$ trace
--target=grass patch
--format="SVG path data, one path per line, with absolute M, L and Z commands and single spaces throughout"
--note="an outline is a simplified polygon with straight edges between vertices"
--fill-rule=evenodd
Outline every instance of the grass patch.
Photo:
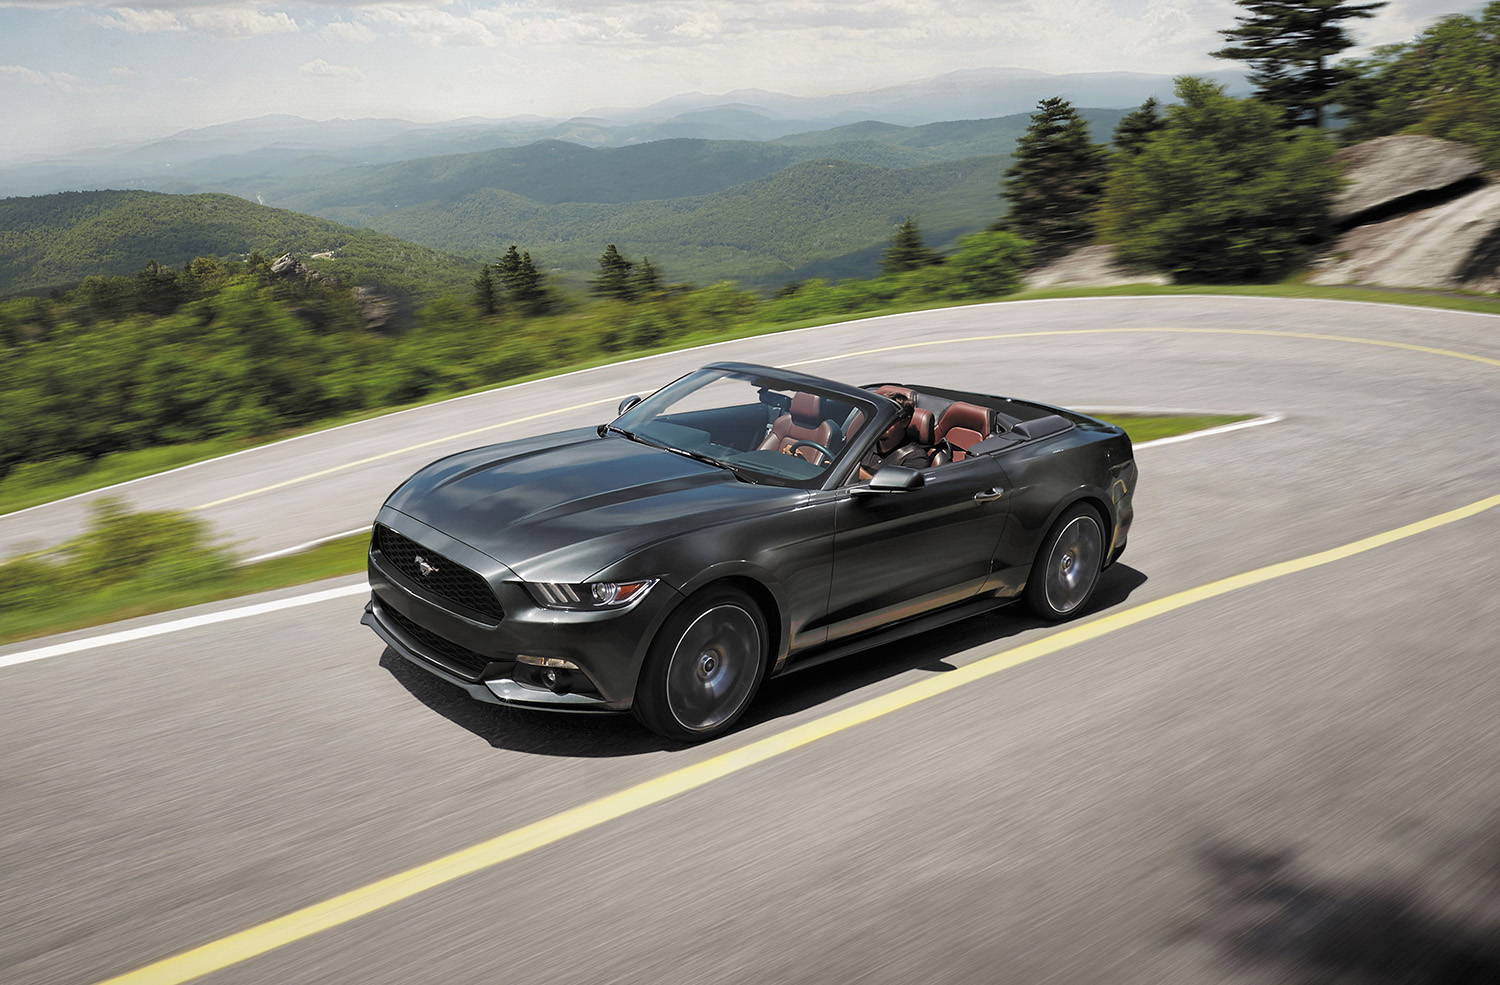
M 1125 414 L 1097 414 L 1093 415 L 1123 428 L 1134 444 L 1175 436 L 1252 419 L 1255 415 L 1246 414 L 1232 415 L 1164 416 Z
M 153 588 L 128 583 L 111 586 L 69 602 L 65 608 L 49 608 L 9 610 L 0 613 L 0 645 L 187 607 L 363 572 L 369 539 L 366 533 L 335 540 L 297 554 L 232 568 L 217 578 L 186 586 Z

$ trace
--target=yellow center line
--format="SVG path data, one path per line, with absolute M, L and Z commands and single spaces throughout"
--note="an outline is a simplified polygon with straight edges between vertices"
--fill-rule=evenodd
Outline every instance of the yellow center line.
M 454 434 L 421 442 L 353 461 L 344 463 L 254 489 L 241 492 L 191 508 L 193 510 L 203 510 L 275 490 L 436 445 L 469 437 L 502 428 L 509 427 L 574 411 L 616 402 L 621 398 L 616 397 L 582 403 L 491 424 Z
M 884 694 L 533 823 L 459 851 L 111 979 L 100 985 L 179 985 L 381 910 L 441 885 L 481 871 L 682 794 L 833 735 L 1034 660 L 1235 591 L 1343 560 L 1475 516 L 1500 505 L 1498 494 L 1466 506 L 1334 548 L 1238 574 L 1090 620 Z
M 1359 337 L 1284 331 L 1235 329 L 1138 327 L 1065 330 L 1046 330 L 991 334 L 930 340 L 864 349 L 782 364 L 789 368 L 816 364 L 860 356 L 925 347 L 1007 339 L 1077 335 L 1128 334 L 1206 334 L 1260 336 L 1329 341 L 1385 347 L 1451 357 L 1500 367 L 1500 359 L 1414 344 Z M 288 487 L 425 448 L 503 428 L 615 402 L 620 398 L 606 398 L 529 415 L 410 445 L 237 493 L 190 508 L 194 511 L 201 511 Z

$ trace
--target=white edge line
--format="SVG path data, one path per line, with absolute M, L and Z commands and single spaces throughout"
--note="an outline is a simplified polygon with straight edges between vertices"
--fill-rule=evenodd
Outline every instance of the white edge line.
M 166 634 L 318 603 L 330 600 L 369 593 L 368 583 L 362 580 L 356 584 L 284 599 L 183 618 L 163 623 L 81 639 L 6 655 L 0 655 L 0 668 L 153 637 Z
M 1279 422 L 1285 420 L 1285 415 L 1272 413 L 1249 420 L 1227 424 L 1179 435 L 1165 437 L 1133 445 L 1135 450 L 1188 441 L 1193 439 L 1226 433 Z
M 373 525 L 368 524 L 359 528 L 314 539 L 295 546 L 285 548 L 243 560 L 238 563 L 242 566 L 246 566 L 303 552 L 330 542 L 344 538 L 368 533 Z
M 284 599 L 175 620 L 150 626 L 81 639 L 6 655 L 0 655 L 0 668 L 201 627 L 365 593 L 369 591 L 368 582 L 362 581 L 357 584 Z M 1176 442 L 1278 422 L 1285 418 L 1279 414 L 1269 414 L 1258 418 L 1138 444 L 1136 449 Z M 368 526 L 355 530 L 318 539 L 306 544 L 260 556 L 246 563 L 288 555 L 336 539 L 364 532 Z

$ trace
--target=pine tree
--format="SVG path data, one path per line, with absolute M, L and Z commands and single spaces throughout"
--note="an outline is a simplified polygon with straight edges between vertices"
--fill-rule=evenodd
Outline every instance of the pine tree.
M 1249 63 L 1252 70 L 1248 78 L 1256 88 L 1256 97 L 1282 110 L 1285 126 L 1322 126 L 1324 107 L 1333 100 L 1335 90 L 1351 76 L 1346 68 L 1328 63 L 1331 58 L 1355 44 L 1342 26 L 1345 20 L 1370 17 L 1387 2 L 1351 3 L 1346 0 L 1235 0 L 1247 13 L 1236 18 L 1237 27 L 1218 32 L 1230 43 L 1210 55 Z
M 475 288 L 474 299 L 476 307 L 482 315 L 488 316 L 496 314 L 498 300 L 491 265 L 487 264 L 482 269 L 480 276 L 474 283 Z
M 1005 172 L 1001 197 L 1009 201 L 1009 214 L 994 226 L 1017 234 L 1033 243 L 1035 260 L 1052 259 L 1093 239 L 1091 216 L 1101 198 L 1107 163 L 1107 150 L 1091 140 L 1087 125 L 1067 100 L 1055 97 L 1041 100 L 1025 134 L 1018 140 L 1012 166 Z
M 517 246 L 513 243 L 500 260 L 494 265 L 500 279 L 500 289 L 507 298 L 513 294 L 514 283 L 522 264 L 521 256 Z
M 594 280 L 591 289 L 596 295 L 617 300 L 630 301 L 635 299 L 635 286 L 630 275 L 635 265 L 620 254 L 615 244 L 609 244 L 598 262 L 599 271 Z
M 1165 119 L 1158 111 L 1158 103 L 1155 97 L 1150 97 L 1137 109 L 1125 115 L 1114 130 L 1112 141 L 1116 151 L 1133 154 L 1139 153 L 1153 134 L 1164 129 L 1167 124 Z
M 662 290 L 662 277 L 657 267 L 650 261 L 649 257 L 644 257 L 635 268 L 633 280 L 633 288 L 635 296 L 639 298 L 647 298 Z
M 884 275 L 897 274 L 941 263 L 943 258 L 927 247 L 914 220 L 909 216 L 899 225 L 881 259 L 881 270 Z
M 528 251 L 521 255 L 517 270 L 513 278 L 510 292 L 512 301 L 525 313 L 533 316 L 545 314 L 554 307 L 552 295 L 544 282 L 543 276 L 534 264 Z

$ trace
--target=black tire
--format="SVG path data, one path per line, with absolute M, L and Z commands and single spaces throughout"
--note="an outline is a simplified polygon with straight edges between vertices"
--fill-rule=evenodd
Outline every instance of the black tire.
M 1097 586 L 1105 555 L 1105 524 L 1095 509 L 1085 504 L 1078 504 L 1063 513 L 1046 535 L 1035 559 L 1024 593 L 1024 600 L 1033 613 L 1049 621 L 1064 621 L 1075 617 L 1085 610 Z
M 650 647 L 638 681 L 633 708 L 637 719 L 655 733 L 677 741 L 700 742 L 728 733 L 750 704 L 765 674 L 769 638 L 764 617 L 756 603 L 745 593 L 730 586 L 710 587 L 689 598 L 666 620 Z

